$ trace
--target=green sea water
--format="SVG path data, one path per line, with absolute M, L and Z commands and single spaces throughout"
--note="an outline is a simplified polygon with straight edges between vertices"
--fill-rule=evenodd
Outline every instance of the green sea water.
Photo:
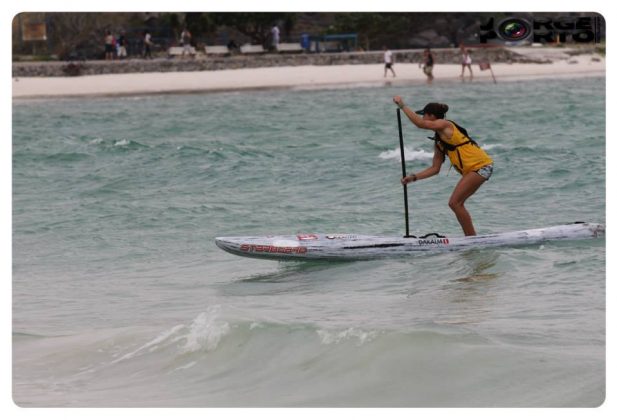
M 314 233 L 404 234 L 403 203 L 394 94 L 416 109 L 433 100 L 449 104 L 449 117 L 465 127 L 495 161 L 493 177 L 466 203 L 479 234 L 550 226 L 577 221 L 605 223 L 605 82 L 603 77 L 487 83 L 444 83 L 336 89 L 260 91 L 135 97 L 13 101 L 13 398 L 21 406 L 595 406 L 605 399 L 605 242 L 596 240 L 351 263 L 283 263 L 245 259 L 224 253 L 214 245 L 214 236 Z M 463 234 L 446 203 L 459 175 L 445 164 L 439 176 L 409 186 L 411 233 Z M 417 172 L 431 164 L 432 143 L 424 132 L 404 122 L 407 172 Z

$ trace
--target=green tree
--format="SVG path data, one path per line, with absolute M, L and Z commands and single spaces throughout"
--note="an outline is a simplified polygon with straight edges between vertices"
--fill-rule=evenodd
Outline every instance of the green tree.
M 340 13 L 336 15 L 334 27 L 329 32 L 354 32 L 359 34 L 360 42 L 365 50 L 381 48 L 382 45 L 386 45 L 392 48 L 401 48 L 405 46 L 406 39 L 411 32 L 416 26 L 422 22 L 417 13 Z
M 213 24 L 220 26 L 227 26 L 233 28 L 248 37 L 254 42 L 261 45 L 266 46 L 270 35 L 271 27 L 276 23 L 282 23 L 283 29 L 287 32 L 291 31 L 296 18 L 296 13 L 256 13 L 240 12 L 238 13 L 211 13 L 209 14 Z
M 127 26 L 132 17 L 131 14 L 123 13 L 61 13 L 47 13 L 47 20 L 49 23 L 49 34 L 54 51 L 61 59 L 65 59 L 73 52 L 77 50 L 83 51 L 91 58 L 103 53 L 103 42 L 105 31 L 110 29 L 114 34 L 119 28 Z
M 194 37 L 200 37 L 216 31 L 216 24 L 212 18 L 211 14 L 205 13 L 189 12 L 191 13 L 185 13 L 185 24 Z

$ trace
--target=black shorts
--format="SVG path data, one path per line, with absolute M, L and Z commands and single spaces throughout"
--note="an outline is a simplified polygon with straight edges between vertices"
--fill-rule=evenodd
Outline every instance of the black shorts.
M 105 53 L 111 53 L 115 52 L 113 50 L 113 45 L 111 44 L 105 44 Z
M 393 64 L 391 63 L 385 63 L 385 69 L 391 69 Z

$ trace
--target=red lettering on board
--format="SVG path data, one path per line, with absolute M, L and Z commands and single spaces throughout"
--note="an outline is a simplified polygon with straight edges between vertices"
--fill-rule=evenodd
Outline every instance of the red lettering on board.
M 298 247 L 278 247 L 271 245 L 264 245 L 244 244 L 240 244 L 240 250 L 244 252 L 268 253 L 279 254 L 303 254 L 307 253 L 307 248 L 302 246 Z

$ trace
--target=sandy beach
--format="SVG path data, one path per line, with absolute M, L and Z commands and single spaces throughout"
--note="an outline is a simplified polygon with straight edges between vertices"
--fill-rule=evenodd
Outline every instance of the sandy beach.
M 378 85 L 386 83 L 406 84 L 425 83 L 426 77 L 417 63 L 397 63 L 394 67 L 398 77 L 383 77 L 383 64 L 354 65 L 274 67 L 213 71 L 117 74 L 73 77 L 21 77 L 12 79 L 12 95 L 14 99 L 92 96 L 113 96 L 227 91 L 251 89 L 301 89 L 343 87 L 351 85 Z M 577 77 L 605 76 L 605 60 L 595 55 L 581 55 L 568 59 L 546 64 L 509 64 L 501 63 L 491 64 L 497 82 L 501 81 L 534 78 Z M 434 83 L 459 80 L 461 68 L 456 64 L 444 64 L 434 67 Z M 474 64 L 474 82 L 492 82 L 491 71 L 482 71 Z

